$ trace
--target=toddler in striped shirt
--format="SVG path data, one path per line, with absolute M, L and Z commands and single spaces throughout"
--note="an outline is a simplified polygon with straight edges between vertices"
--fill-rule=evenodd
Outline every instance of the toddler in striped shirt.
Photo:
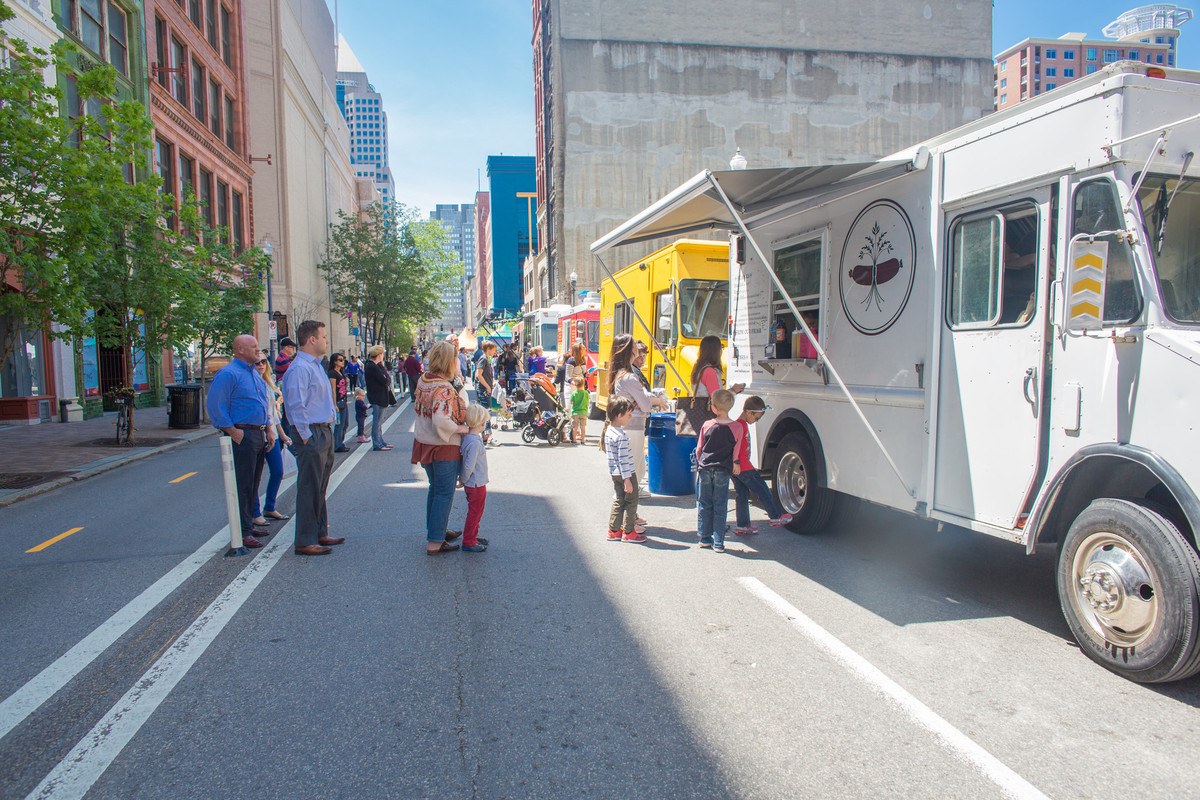
M 637 477 L 633 462 L 629 440 L 624 428 L 631 420 L 634 408 L 634 402 L 625 396 L 609 396 L 606 412 L 607 421 L 601 436 L 601 449 L 606 453 L 609 473 L 613 483 L 615 496 L 609 519 L 607 539 L 611 541 L 621 541 L 639 543 L 647 541 L 646 537 L 635 530 L 637 514 L 638 494 Z

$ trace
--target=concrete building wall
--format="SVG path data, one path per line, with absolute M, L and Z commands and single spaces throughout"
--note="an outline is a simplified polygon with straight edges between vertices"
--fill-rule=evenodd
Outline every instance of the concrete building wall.
M 287 314 L 290 332 L 305 317 L 326 322 L 333 349 L 342 351 L 352 345 L 348 319 L 330 310 L 328 291 L 316 267 L 324 255 L 329 224 L 337 221 L 337 211 L 356 212 L 355 178 L 349 164 L 349 132 L 337 105 L 335 93 L 335 37 L 333 21 L 323 0 L 259 0 L 246 4 L 246 53 L 252 154 L 260 159 L 272 154 L 272 164 L 256 163 L 253 188 L 255 228 L 260 240 L 270 237 L 274 245 L 273 307 Z
M 690 1 L 685 12 L 619 0 L 541 0 L 541 14 L 550 16 L 551 65 L 544 89 L 552 123 L 548 142 L 546 234 L 552 261 L 549 270 L 556 301 L 567 297 L 567 275 L 576 270 L 579 290 L 596 289 L 602 276 L 589 251 L 590 243 L 704 168 L 724 169 L 739 146 L 752 168 L 875 159 L 980 117 L 992 107 L 991 4 L 983 0 L 921 2 L 873 0 L 848 8 L 842 4 L 798 4 L 789 0 L 749 0 L 735 8 L 719 0 Z M 613 257 L 625 264 L 654 248 L 624 248 Z M 535 7 L 535 27 L 548 24 Z

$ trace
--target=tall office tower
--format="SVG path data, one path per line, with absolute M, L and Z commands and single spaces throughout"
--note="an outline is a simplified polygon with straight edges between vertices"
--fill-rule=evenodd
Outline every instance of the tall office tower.
M 691 0 L 687 3 L 647 3 L 636 0 L 532 0 L 533 62 L 539 234 L 546 257 L 536 284 L 550 288 L 540 303 L 566 301 L 571 272 L 578 273 L 578 290 L 595 289 L 603 276 L 588 250 L 591 243 L 704 169 L 725 170 L 739 147 L 752 168 L 873 160 L 983 116 L 991 109 L 992 0 L 929 2 L 925 0 L 860 0 L 854 4 L 761 0 L 748 5 L 718 0 Z M 621 249 L 612 257 L 627 264 L 654 248 L 650 243 Z
M 382 97 L 368 79 L 365 69 L 344 37 L 339 34 L 337 73 L 337 100 L 351 132 L 351 161 L 356 177 L 371 179 L 376 184 L 385 208 L 395 201 L 395 185 L 389 163 L 387 116 L 383 109 Z
M 1107 64 L 1125 60 L 1137 61 L 1156 66 L 1171 67 L 1176 66 L 1179 26 L 1193 18 L 1191 10 L 1168 4 L 1160 4 L 1131 9 L 1104 28 L 1105 40 L 1088 40 L 1085 33 L 1067 33 L 1057 39 L 1028 38 L 1002 51 L 995 58 L 994 105 L 997 110 L 1003 110 L 1095 72 Z
M 447 288 L 442 296 L 442 316 L 432 324 L 443 330 L 458 330 L 469 324 L 466 309 L 466 287 L 475 274 L 475 208 L 473 204 L 438 204 L 430 215 L 430 219 L 440 221 L 449 233 L 451 246 L 457 254 L 465 272 L 457 286 Z

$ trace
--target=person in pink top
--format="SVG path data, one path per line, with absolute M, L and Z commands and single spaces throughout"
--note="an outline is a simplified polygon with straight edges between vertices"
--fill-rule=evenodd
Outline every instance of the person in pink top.
M 740 428 L 739 447 L 735 458 L 741 470 L 733 479 L 736 492 L 735 506 L 736 520 L 735 535 L 739 537 L 753 535 L 758 532 L 750 522 L 749 497 L 753 492 L 769 515 L 771 527 L 783 527 L 792 521 L 792 516 L 781 509 L 759 471 L 754 467 L 750 457 L 750 425 L 758 421 L 768 408 L 762 398 L 751 395 L 744 400 L 742 415 L 732 423 Z
M 721 387 L 721 364 L 723 349 L 722 340 L 714 335 L 707 335 L 701 340 L 696 361 L 691 374 L 691 383 L 694 397 L 710 397 Z M 736 395 L 743 391 L 746 384 L 739 383 L 726 387 Z

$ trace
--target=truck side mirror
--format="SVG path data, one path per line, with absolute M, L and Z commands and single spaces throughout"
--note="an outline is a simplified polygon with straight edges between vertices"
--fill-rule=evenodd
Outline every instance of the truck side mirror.
M 1103 327 L 1103 313 L 1105 297 L 1109 247 L 1109 242 L 1102 240 L 1092 242 L 1076 241 L 1071 243 L 1066 280 L 1066 329 L 1071 332 L 1079 332 L 1099 330 Z
M 669 315 L 664 315 L 659 317 L 658 324 L 659 331 L 668 332 L 672 329 L 672 317 Z

